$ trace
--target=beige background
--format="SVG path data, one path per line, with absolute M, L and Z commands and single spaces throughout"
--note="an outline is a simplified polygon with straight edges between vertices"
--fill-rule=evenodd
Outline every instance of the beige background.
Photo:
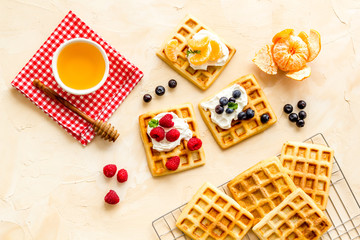
M 258 161 L 279 153 L 282 143 L 287 140 L 303 140 L 318 132 L 324 133 L 335 153 L 356 195 L 360 199 L 359 157 L 360 51 L 360 2 L 355 0 L 287 1 L 244 0 L 240 1 L 179 1 L 159 0 L 137 1 L 70 1 L 0 0 L 0 154 L 0 239 L 142 239 L 156 239 L 151 223 L 154 219 L 187 201 L 204 180 L 219 186 Z M 144 72 L 144 78 L 109 120 L 121 131 L 121 138 L 112 145 L 98 138 L 84 148 L 47 116 L 11 86 L 11 81 L 46 39 L 69 10 L 73 10 L 77 15 Z M 201 100 L 239 77 L 249 73 L 255 73 L 278 117 L 278 121 L 272 128 L 225 151 L 218 147 L 201 118 L 196 107 L 196 114 L 208 163 L 203 167 L 166 177 L 152 178 L 148 170 L 139 134 L 137 117 L 144 112 L 190 101 L 195 105 Z M 207 91 L 203 92 L 181 77 L 155 56 L 155 52 L 164 39 L 187 13 L 192 13 L 235 47 L 237 52 L 227 68 Z M 282 74 L 270 77 L 258 70 L 251 61 L 256 50 L 268 43 L 276 32 L 288 27 L 307 31 L 311 28 L 318 30 L 322 37 L 322 50 L 317 59 L 309 64 L 312 68 L 312 77 L 302 82 L 298 82 L 288 79 Z M 295 104 L 300 98 L 308 102 L 306 126 L 300 130 L 291 124 L 281 109 L 285 103 Z M 102 173 L 103 166 L 113 162 L 120 168 L 127 168 L 130 179 L 124 184 L 117 183 L 115 179 L 105 179 Z M 144 104 L 142 100 L 143 93 L 152 93 L 157 85 L 166 85 L 170 78 L 178 80 L 178 87 L 161 97 L 154 96 L 152 103 Z M 109 189 L 114 189 L 121 198 L 120 204 L 113 206 L 104 205 L 103 197 Z

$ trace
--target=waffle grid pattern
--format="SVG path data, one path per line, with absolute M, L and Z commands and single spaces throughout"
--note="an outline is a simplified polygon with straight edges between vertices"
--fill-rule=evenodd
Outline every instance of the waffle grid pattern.
M 189 103 L 187 103 L 182 105 L 176 106 L 168 109 L 157 111 L 152 112 L 144 114 L 139 117 L 139 121 L 141 136 L 144 146 L 148 162 L 149 168 L 153 176 L 160 176 L 182 171 L 197 167 L 205 164 L 205 156 L 204 152 L 203 147 L 198 150 L 194 151 L 190 151 L 187 147 L 187 141 L 182 140 L 180 145 L 168 152 L 158 152 L 152 148 L 152 142 L 150 138 L 147 134 L 147 127 L 150 120 L 154 117 L 160 113 L 165 112 L 172 112 L 181 118 L 185 119 L 193 133 L 193 137 L 200 137 L 196 121 L 193 106 Z M 175 156 L 180 156 L 180 164 L 177 170 L 173 171 L 168 170 L 165 166 L 168 159 Z
M 226 66 L 230 61 L 237 50 L 229 44 L 224 40 L 220 38 L 223 43 L 228 47 L 229 51 L 229 57 L 225 64 L 225 65 L 216 67 L 211 65 L 207 70 L 194 70 L 190 65 L 188 61 L 186 56 L 188 48 L 187 43 L 192 37 L 196 33 L 203 29 L 216 34 L 206 26 L 200 22 L 195 18 L 193 16 L 187 15 L 176 28 L 174 32 L 170 35 L 162 45 L 156 55 L 181 75 L 201 89 L 205 90 L 215 81 Z M 179 48 L 182 51 L 179 51 L 178 58 L 176 62 L 172 62 L 166 57 L 165 52 L 165 45 L 172 39 L 176 39 L 179 43 Z
M 330 186 L 330 182 L 333 163 L 333 150 L 325 146 L 305 143 L 297 142 L 286 142 L 283 146 L 280 159 L 286 171 L 297 186 L 301 188 L 314 200 L 321 210 L 325 210 L 326 208 Z
M 213 96 L 207 98 L 203 100 L 199 103 L 199 109 L 202 117 L 204 121 L 210 130 L 215 139 L 221 148 L 225 149 L 230 147 L 254 135 L 263 131 L 275 123 L 277 120 L 276 116 L 258 82 L 253 74 L 249 74 L 242 77 L 236 80 L 226 87 L 230 87 L 231 85 L 238 84 L 244 88 L 248 96 L 248 105 L 244 109 L 252 108 L 255 112 L 255 115 L 252 119 L 239 121 L 233 121 L 231 128 L 226 130 L 219 127 L 211 121 L 211 115 L 210 111 L 206 111 L 201 107 L 201 103 L 204 102 L 209 101 Z M 269 115 L 270 119 L 267 123 L 263 124 L 260 119 L 262 114 L 267 114 Z
M 177 221 L 178 228 L 194 239 L 205 240 L 214 239 L 229 240 L 242 239 L 251 228 L 253 221 L 253 217 L 248 211 L 241 207 L 231 198 L 220 190 L 208 183 L 205 183 L 198 191 L 187 205 Z
M 255 224 L 261 220 L 264 216 L 277 206 L 289 195 L 296 189 L 296 187 L 287 174 L 286 174 L 277 157 L 274 157 L 260 162 L 251 168 L 240 174 L 231 181 L 229 182 L 228 187 L 234 198 L 239 204 L 250 212 L 255 218 Z
M 325 215 L 312 200 L 302 189 L 299 188 L 286 198 L 279 206 L 274 209 L 257 224 L 253 228 L 253 232 L 262 240 L 271 240 L 280 239 L 293 240 L 298 239 L 307 240 L 317 240 L 331 227 L 331 223 Z

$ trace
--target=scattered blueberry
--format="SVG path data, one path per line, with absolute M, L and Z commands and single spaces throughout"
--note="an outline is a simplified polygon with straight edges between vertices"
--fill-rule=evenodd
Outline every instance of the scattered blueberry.
M 231 102 L 235 103 L 236 101 L 237 100 L 233 97 L 230 97 L 229 100 L 229 102 Z
M 232 94 L 233 97 L 237 99 L 238 98 L 241 96 L 241 91 L 239 90 L 234 90 Z
M 145 94 L 143 97 L 144 102 L 148 102 L 147 103 L 151 101 L 152 100 L 152 96 L 149 94 Z
M 300 100 L 297 104 L 298 108 L 300 109 L 304 109 L 306 106 L 306 102 L 304 100 Z
M 300 128 L 303 127 L 304 127 L 305 123 L 306 122 L 302 119 L 300 119 L 296 122 L 296 126 Z
M 264 123 L 264 124 L 268 122 L 270 119 L 270 118 L 269 114 L 266 113 L 260 116 L 262 117 L 260 118 L 262 123 Z
M 226 106 L 228 103 L 228 99 L 225 97 L 221 97 L 219 100 L 220 105 L 222 106 Z
M 155 90 L 155 93 L 159 96 L 160 96 L 164 95 L 165 91 L 165 88 L 162 86 L 157 86 Z
M 283 109 L 285 113 L 290 114 L 293 110 L 293 106 L 290 104 L 286 104 Z
M 240 112 L 238 115 L 238 120 L 245 120 L 246 118 L 246 113 L 244 112 Z
M 224 107 L 220 105 L 217 105 L 215 108 L 215 112 L 218 114 L 222 114 L 224 111 Z
M 289 116 L 289 120 L 292 122 L 296 122 L 298 119 L 298 115 L 295 113 L 291 113 Z
M 255 113 L 254 110 L 253 110 L 250 108 L 246 110 L 246 119 L 250 119 L 254 117 Z
M 171 79 L 170 81 L 169 79 L 168 86 L 171 88 L 175 88 L 177 85 L 177 81 L 173 79 Z
M 306 112 L 304 111 L 300 111 L 298 114 L 299 119 L 305 119 L 307 116 Z
M 234 109 L 230 108 L 227 108 L 226 111 L 227 114 L 230 114 L 234 112 Z

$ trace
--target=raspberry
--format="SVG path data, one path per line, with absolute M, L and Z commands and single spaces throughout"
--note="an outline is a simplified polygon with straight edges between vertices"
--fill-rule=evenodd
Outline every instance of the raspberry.
M 155 127 L 157 128 L 153 128 L 150 133 L 151 138 L 152 138 L 159 142 L 164 139 L 165 135 L 165 131 L 164 129 L 160 127 Z
M 119 197 L 115 191 L 111 190 L 106 194 L 106 195 L 104 199 L 106 203 L 111 204 L 116 204 L 120 201 Z
M 128 179 L 128 174 L 126 170 L 124 169 L 120 169 L 117 174 L 117 180 L 121 183 L 126 182 Z
M 171 129 L 170 131 L 166 133 L 166 138 L 169 142 L 173 142 L 177 140 L 179 138 L 180 134 L 180 132 L 176 129 Z
M 192 151 L 200 149 L 202 145 L 202 141 L 198 138 L 194 137 L 192 138 L 188 141 L 187 146 L 190 151 Z
M 173 157 L 172 157 L 169 159 L 168 160 L 165 165 L 168 170 L 170 170 L 175 171 L 178 167 L 180 163 L 180 158 L 177 156 Z
M 117 168 L 115 164 L 110 164 L 106 165 L 103 169 L 103 172 L 105 176 L 109 178 L 114 176 L 116 174 Z
M 166 128 L 170 128 L 174 126 L 174 122 L 172 121 L 173 117 L 171 114 L 167 114 L 159 120 L 159 125 Z

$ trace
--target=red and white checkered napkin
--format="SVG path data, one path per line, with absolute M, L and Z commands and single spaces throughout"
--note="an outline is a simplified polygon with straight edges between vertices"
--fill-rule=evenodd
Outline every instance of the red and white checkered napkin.
M 25 66 L 12 82 L 12 85 L 27 97 L 52 118 L 68 132 L 84 145 L 86 145 L 94 138 L 94 133 L 91 125 L 68 109 L 45 95 L 39 90 L 32 86 L 32 80 L 38 79 L 61 95 L 65 99 L 94 119 L 98 119 L 107 121 L 113 113 L 132 90 L 144 75 L 138 68 L 128 61 L 119 53 L 91 29 L 73 13 L 70 11 L 47 40 Z M 73 95 L 66 92 L 61 89 L 56 82 L 53 75 L 51 65 L 53 53 L 64 41 L 77 37 L 87 38 L 96 42 L 105 50 L 109 60 L 109 76 L 103 86 L 98 90 L 91 94 L 79 96 Z

